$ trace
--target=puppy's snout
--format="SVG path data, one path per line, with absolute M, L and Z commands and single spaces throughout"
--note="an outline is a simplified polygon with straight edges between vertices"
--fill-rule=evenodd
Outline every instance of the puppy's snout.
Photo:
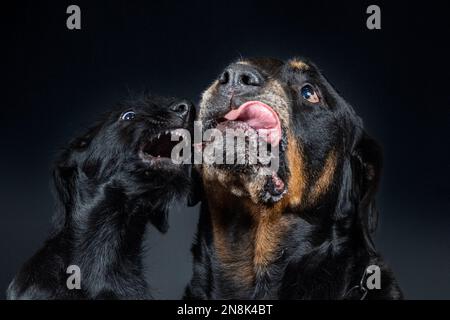
M 261 74 L 254 67 L 246 65 L 240 64 L 235 64 L 224 71 L 220 76 L 218 80 L 220 87 L 226 88 L 234 90 L 235 89 L 239 90 L 244 91 L 253 87 L 258 87 L 263 85 L 264 80 Z
M 174 103 L 170 106 L 170 110 L 186 122 L 193 121 L 193 120 L 195 116 L 195 109 L 192 103 L 186 100 L 185 100 Z

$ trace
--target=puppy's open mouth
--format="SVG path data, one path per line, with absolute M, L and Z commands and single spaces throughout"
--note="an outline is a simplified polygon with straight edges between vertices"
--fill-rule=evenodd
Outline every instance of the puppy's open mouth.
M 143 143 L 140 149 L 139 154 L 140 158 L 145 162 L 166 161 L 171 161 L 171 156 L 172 150 L 180 141 L 172 141 L 172 136 L 177 136 L 181 137 L 181 134 L 175 130 L 167 130 L 151 137 L 150 139 Z

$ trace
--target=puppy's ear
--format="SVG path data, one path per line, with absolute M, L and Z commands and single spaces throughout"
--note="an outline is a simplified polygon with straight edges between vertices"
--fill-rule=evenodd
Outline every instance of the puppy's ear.
M 197 169 L 192 166 L 191 168 L 190 177 L 190 188 L 189 193 L 187 199 L 187 203 L 189 207 L 193 207 L 194 206 L 201 201 L 202 193 L 203 193 L 203 189 L 201 177 Z
M 154 225 L 157 230 L 164 234 L 168 231 L 169 226 L 168 221 L 168 214 L 169 208 L 167 207 L 163 207 L 161 208 L 157 208 L 153 209 L 151 214 L 149 218 L 150 222 Z
M 369 250 L 375 251 L 372 236 L 376 229 L 378 221 L 378 212 L 375 201 L 375 197 L 380 181 L 382 166 L 382 150 L 378 143 L 364 132 L 361 138 L 355 147 L 352 161 L 355 197 L 358 203 L 358 217 L 363 235 Z
M 63 163 L 57 163 L 54 168 L 52 173 L 53 181 L 53 187 L 55 195 L 57 208 L 56 213 L 53 219 L 56 228 L 58 229 L 64 225 L 66 220 L 66 216 L 71 213 L 70 212 L 73 206 L 73 195 L 75 183 L 76 168 L 62 164 Z

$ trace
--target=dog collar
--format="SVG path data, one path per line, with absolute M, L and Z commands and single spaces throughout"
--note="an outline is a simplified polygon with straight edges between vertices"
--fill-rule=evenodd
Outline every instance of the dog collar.
M 367 265 L 362 276 L 360 280 L 359 284 L 356 285 L 352 287 L 348 290 L 347 291 L 344 296 L 344 299 L 351 300 L 349 299 L 356 300 L 364 300 L 366 297 L 369 289 L 366 286 L 367 279 L 369 274 L 368 273 L 368 267 Z

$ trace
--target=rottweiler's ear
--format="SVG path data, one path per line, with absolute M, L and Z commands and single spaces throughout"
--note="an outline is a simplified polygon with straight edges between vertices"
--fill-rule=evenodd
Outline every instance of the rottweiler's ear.
M 375 250 L 372 238 L 372 236 L 376 229 L 378 220 L 378 212 L 375 201 L 375 197 L 380 181 L 382 166 L 382 150 L 378 143 L 365 133 L 364 133 L 354 149 L 353 158 L 353 163 L 356 198 L 358 202 L 358 215 L 362 230 L 369 249 Z
M 154 225 L 157 230 L 164 234 L 168 231 L 169 227 L 168 220 L 168 214 L 169 208 L 167 207 L 163 207 L 161 208 L 157 208 L 153 209 L 151 214 L 149 218 L 150 222 Z
M 203 192 L 203 188 L 200 174 L 199 173 L 194 167 L 191 168 L 190 177 L 190 187 L 189 194 L 187 198 L 187 203 L 189 207 L 193 207 L 194 206 L 199 202 L 201 201 L 202 194 Z

